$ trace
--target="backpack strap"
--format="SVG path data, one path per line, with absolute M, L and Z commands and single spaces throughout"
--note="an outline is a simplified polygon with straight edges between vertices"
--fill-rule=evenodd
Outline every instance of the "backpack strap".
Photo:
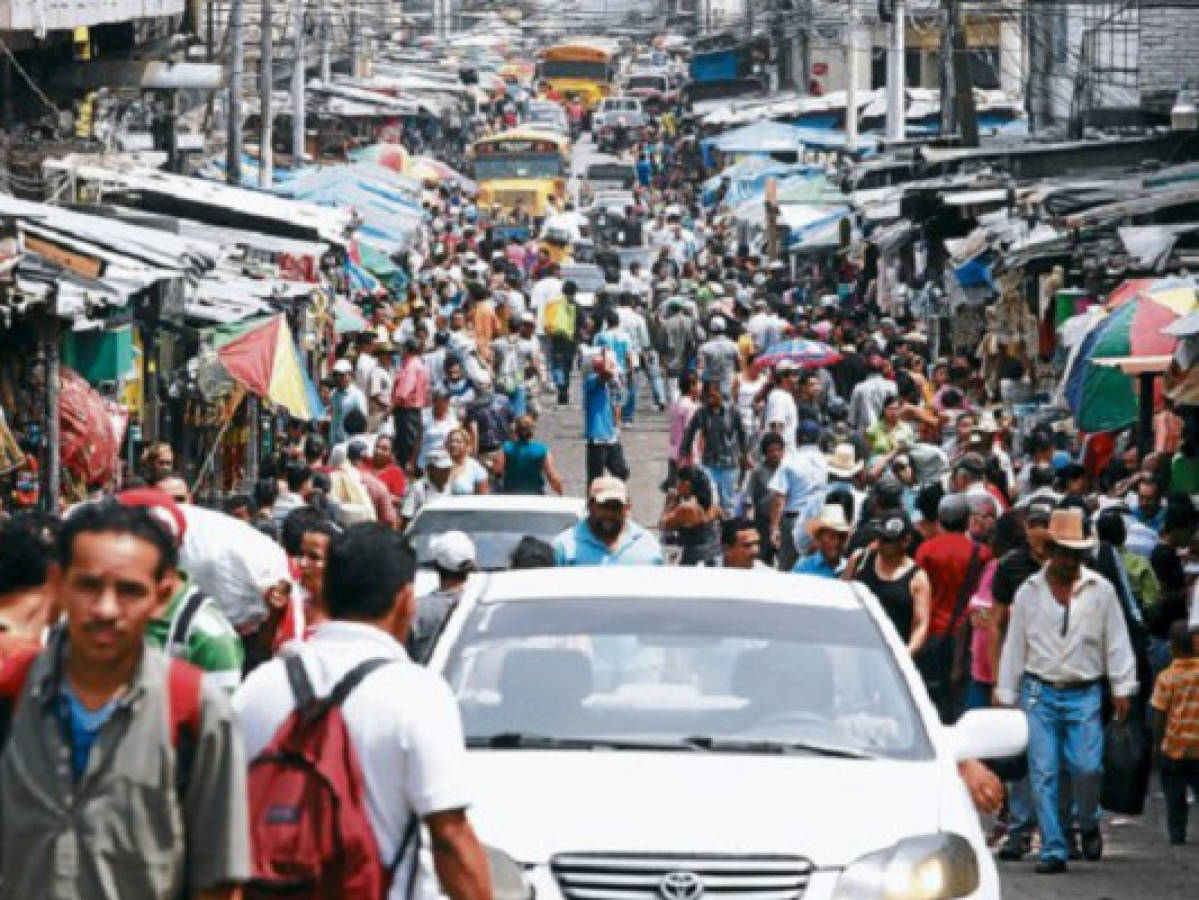
M 374 670 L 393 661 L 385 658 L 375 658 L 362 661 L 349 670 L 324 698 L 316 696 L 307 672 L 299 655 L 294 654 L 285 658 L 285 667 L 290 685 L 296 702 L 296 709 L 303 711 L 310 720 L 318 719 L 331 709 L 342 705 L 354 689 Z
M 412 863 L 408 875 L 404 896 L 405 900 L 411 900 L 415 895 L 415 887 L 420 865 L 419 853 L 420 849 L 420 818 L 413 810 L 394 858 L 388 867 L 387 872 L 389 879 L 393 879 L 407 853 L 410 844 L 412 847 Z
M 326 697 L 322 699 L 322 706 L 329 708 L 338 707 L 342 705 L 354 689 L 370 674 L 377 669 L 391 662 L 392 660 L 380 658 L 366 660 L 356 665 L 343 677 Z
M 306 709 L 316 700 L 313 688 L 302 661 L 297 653 L 284 657 L 285 669 L 295 702 L 296 709 Z
M 169 732 L 172 745 L 178 750 L 186 739 L 194 743 L 198 739 L 201 724 L 203 671 L 197 667 L 180 659 L 170 659 L 168 665 L 168 710 Z
M 205 594 L 192 585 L 183 601 L 176 610 L 170 624 L 164 649 L 167 655 L 173 658 L 185 658 L 188 647 L 188 639 L 192 622 L 202 606 L 208 598 Z

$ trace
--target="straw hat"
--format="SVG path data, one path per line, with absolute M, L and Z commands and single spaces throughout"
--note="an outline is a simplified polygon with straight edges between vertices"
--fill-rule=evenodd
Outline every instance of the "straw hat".
M 805 527 L 810 538 L 815 539 L 820 532 L 826 530 L 832 530 L 847 535 L 851 529 L 847 521 L 843 507 L 839 504 L 829 504 L 824 506 L 819 517 L 807 520 Z
M 826 463 L 829 473 L 836 476 L 846 478 L 852 477 L 863 469 L 863 463 L 857 460 L 854 445 L 847 443 L 837 444 L 832 454 L 826 456 Z
M 1086 550 L 1094 548 L 1097 543 L 1096 539 L 1088 534 L 1083 511 L 1077 508 L 1054 509 L 1050 516 L 1048 529 L 1050 542 L 1069 549 Z

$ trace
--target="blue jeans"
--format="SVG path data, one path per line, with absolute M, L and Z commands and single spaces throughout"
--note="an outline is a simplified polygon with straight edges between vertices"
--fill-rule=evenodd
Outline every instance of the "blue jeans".
M 1020 703 L 1028 718 L 1029 730 L 1028 754 L 1032 788 L 1042 841 L 1041 859 L 1067 861 L 1068 850 L 1059 804 L 1061 785 L 1060 772 L 1063 762 L 1073 784 L 1077 825 L 1083 834 L 1097 829 L 1099 822 L 1099 793 L 1101 777 L 1103 741 L 1101 714 L 1101 690 L 1098 684 L 1087 687 L 1060 690 L 1026 675 L 1021 687 Z
M 721 468 L 705 466 L 703 468 L 717 490 L 719 503 L 726 518 L 731 518 L 734 514 L 738 491 L 739 469 L 735 467 L 731 468 Z
M 623 404 L 621 408 L 622 423 L 632 423 L 635 417 L 637 394 L 637 381 L 636 377 L 637 373 L 635 369 L 629 369 L 626 374 L 626 386 Z
M 569 341 L 562 341 L 552 338 L 551 343 L 550 366 L 552 379 L 561 396 L 569 389 L 571 371 L 574 365 L 576 352 L 576 343 Z
M 662 407 L 665 403 L 665 394 L 661 366 L 658 351 L 648 350 L 644 352 L 642 365 L 649 383 L 652 397 L 655 404 Z
M 1009 834 L 1031 837 L 1031 832 L 1036 824 L 1030 777 L 1026 775 L 1018 780 L 1009 783 L 1008 787 L 1009 805 L 1009 813 L 1008 830 Z

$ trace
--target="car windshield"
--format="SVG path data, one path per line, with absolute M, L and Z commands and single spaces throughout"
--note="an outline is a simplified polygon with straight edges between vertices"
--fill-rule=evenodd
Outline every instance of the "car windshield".
M 475 177 L 479 180 L 551 178 L 561 176 L 561 158 L 556 154 L 541 155 L 495 156 L 478 157 L 475 161 Z
M 429 544 L 435 536 L 449 530 L 460 530 L 469 535 L 475 545 L 478 568 L 485 570 L 500 570 L 508 568 L 511 552 L 522 537 L 529 535 L 548 541 L 577 522 L 577 517 L 572 513 L 560 511 L 500 510 L 474 511 L 458 510 L 450 511 L 427 510 L 419 513 L 408 531 L 408 536 L 420 565 L 427 566 L 433 564 Z
M 605 112 L 633 112 L 641 110 L 638 102 L 634 100 L 607 100 L 605 106 Z
M 666 79 L 659 76 L 634 76 L 628 79 L 627 85 L 630 89 L 647 88 L 662 91 L 666 91 Z
M 626 164 L 614 163 L 590 165 L 586 172 L 586 180 L 596 182 L 618 182 L 624 185 L 630 186 L 636 181 L 635 168 Z
M 576 598 L 488 603 L 474 609 L 449 654 L 444 673 L 459 702 L 469 746 L 596 747 L 768 753 L 814 753 L 849 757 L 930 758 L 931 747 L 899 668 L 875 621 L 863 610 L 765 602 L 647 598 Z
M 602 270 L 596 266 L 583 266 L 579 267 L 563 266 L 562 271 L 562 279 L 575 282 L 580 292 L 587 293 L 595 293 L 605 286 L 605 281 Z

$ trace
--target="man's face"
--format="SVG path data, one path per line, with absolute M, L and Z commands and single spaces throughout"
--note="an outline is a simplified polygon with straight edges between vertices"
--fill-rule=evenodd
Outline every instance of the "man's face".
M 351 377 L 350 373 L 344 372 L 338 372 L 335 376 L 335 380 L 338 388 L 345 390 L 351 384 Z
M 1045 555 L 1047 551 L 1049 537 L 1048 520 L 1039 518 L 1026 522 L 1025 529 L 1027 542 L 1034 555 L 1041 557 Z
M 706 385 L 704 391 L 704 397 L 706 406 L 713 411 L 719 410 L 723 401 L 719 386 L 715 385 Z
M 883 415 L 885 422 L 888 427 L 893 428 L 899 423 L 899 407 L 898 403 L 892 402 L 888 402 L 883 408 Z
M 74 538 L 71 563 L 66 569 L 52 568 L 50 574 L 51 593 L 60 609 L 66 612 L 71 653 L 90 663 L 110 665 L 126 662 L 140 653 L 145 625 L 169 600 L 172 582 L 169 573 L 159 576 L 156 570 L 161 562 L 159 550 L 143 539 L 124 533 L 84 532 Z
M 968 442 L 975 423 L 973 417 L 968 415 L 962 415 L 958 417 L 955 426 L 955 431 L 958 443 L 964 445 Z
M 996 520 L 996 512 L 993 506 L 986 503 L 971 513 L 968 526 L 970 535 L 976 540 L 985 543 L 989 541 L 994 532 Z
M 381 468 L 386 466 L 390 463 L 392 455 L 392 445 L 390 437 L 380 436 L 376 438 L 374 449 L 373 458 L 375 466 Z
M 609 541 L 618 536 L 623 530 L 628 509 L 627 505 L 618 500 L 611 500 L 601 503 L 590 499 L 588 503 L 589 515 L 589 525 L 594 534 L 602 540 Z
M 780 465 L 785 453 L 785 445 L 772 444 L 766 451 L 765 456 L 765 461 L 768 467 L 773 469 Z
M 1050 549 L 1049 556 L 1049 573 L 1052 578 L 1060 583 L 1071 584 L 1078 578 L 1083 557 L 1083 551 L 1064 547 L 1055 543 Z
M 835 565 L 842 557 L 847 537 L 844 533 L 829 528 L 825 528 L 816 535 L 815 543 L 826 560 L 830 563 Z
M 1161 499 L 1156 484 L 1145 482 L 1141 482 L 1138 486 L 1137 491 L 1139 508 L 1145 513 L 1150 516 L 1155 515 L 1161 507 Z
M 733 545 L 724 547 L 724 564 L 726 568 L 734 568 L 751 569 L 760 554 L 760 538 L 756 529 L 745 529 L 738 532 Z
M 307 532 L 302 536 L 300 552 L 297 562 L 300 573 L 301 584 L 313 599 L 319 598 L 323 589 L 323 582 L 330 540 L 328 535 L 318 532 Z
M 174 460 L 173 451 L 168 447 L 159 449 L 154 462 L 154 466 L 155 474 L 160 477 L 170 474 L 174 469 Z

